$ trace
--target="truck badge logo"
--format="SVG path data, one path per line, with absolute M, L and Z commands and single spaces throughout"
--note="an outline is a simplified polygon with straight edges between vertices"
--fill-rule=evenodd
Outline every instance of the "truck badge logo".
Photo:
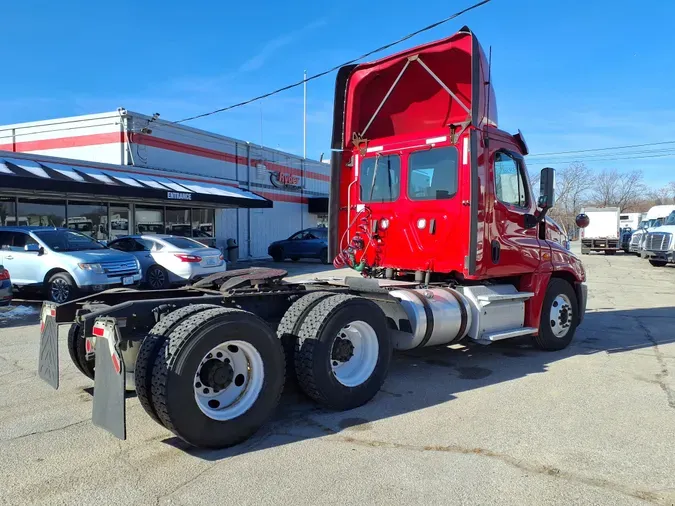
M 167 192 L 167 197 L 168 199 L 181 200 L 192 200 L 192 195 L 191 193 L 181 192 Z

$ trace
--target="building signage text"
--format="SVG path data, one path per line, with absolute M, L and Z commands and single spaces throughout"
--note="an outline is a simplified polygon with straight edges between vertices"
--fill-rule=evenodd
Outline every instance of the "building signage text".
M 300 177 L 289 173 L 280 172 L 280 171 L 278 172 L 272 172 L 270 175 L 270 180 L 275 187 L 282 188 L 300 188 Z
M 167 192 L 167 197 L 168 199 L 181 200 L 192 200 L 192 195 L 191 193 L 181 192 Z

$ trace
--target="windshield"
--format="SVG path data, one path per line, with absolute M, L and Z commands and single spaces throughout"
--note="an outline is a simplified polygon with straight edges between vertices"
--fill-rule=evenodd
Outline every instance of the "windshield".
M 172 237 L 168 238 L 163 238 L 163 240 L 171 245 L 181 249 L 198 249 L 205 248 L 205 245 L 191 239 L 182 237 Z
M 397 200 L 400 192 L 400 157 L 397 155 L 377 155 L 374 157 L 366 158 L 361 162 L 360 173 L 360 200 L 363 202 L 391 202 Z
M 49 249 L 58 252 L 92 250 L 105 249 L 105 246 L 85 235 L 71 230 L 44 230 L 32 232 L 47 245 Z
M 665 225 L 675 225 L 675 211 L 674 211 L 666 218 Z

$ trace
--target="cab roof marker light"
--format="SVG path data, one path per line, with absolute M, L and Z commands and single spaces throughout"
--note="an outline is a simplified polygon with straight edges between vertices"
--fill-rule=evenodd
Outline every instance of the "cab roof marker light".
M 366 149 L 366 152 L 369 153 L 380 151 L 384 150 L 383 149 L 383 146 L 373 146 L 375 147 L 370 147 Z
M 463 141 L 463 163 L 465 166 L 468 162 L 468 155 L 469 149 L 468 138 L 465 137 Z
M 447 136 L 440 136 L 442 137 L 438 137 L 427 139 L 426 142 L 427 145 L 432 144 L 440 143 L 442 142 L 446 142 L 447 140 Z

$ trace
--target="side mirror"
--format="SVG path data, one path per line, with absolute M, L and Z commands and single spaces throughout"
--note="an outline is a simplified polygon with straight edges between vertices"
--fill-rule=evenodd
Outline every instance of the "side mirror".
M 538 206 L 543 209 L 548 209 L 554 206 L 555 200 L 555 169 L 548 167 L 543 169 L 540 174 L 540 195 L 538 201 Z
M 586 214 L 580 213 L 582 214 L 577 215 L 575 220 L 577 227 L 581 228 L 585 228 L 590 224 L 590 220 L 588 216 Z
M 37 244 L 32 243 L 30 244 L 25 245 L 24 250 L 27 252 L 39 252 L 40 250 L 40 246 Z

